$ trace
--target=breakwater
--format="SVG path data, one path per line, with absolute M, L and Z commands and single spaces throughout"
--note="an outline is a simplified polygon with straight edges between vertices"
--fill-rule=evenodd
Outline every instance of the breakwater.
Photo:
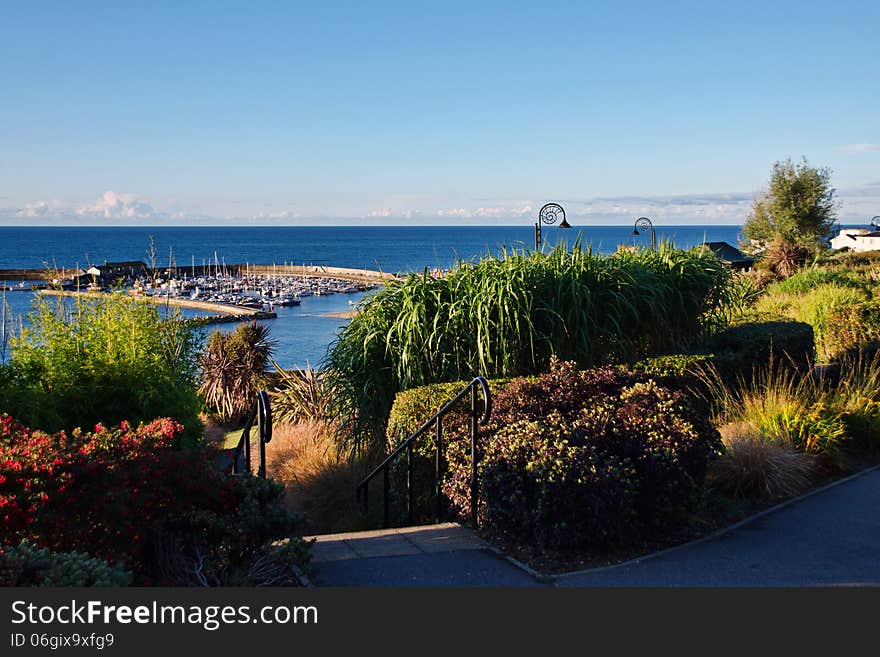
M 203 311 L 213 313 L 206 317 L 197 318 L 198 323 L 220 323 L 242 321 L 250 321 L 264 319 L 274 319 L 278 315 L 273 311 L 265 311 L 227 304 L 194 300 L 176 297 L 137 295 L 129 295 L 142 300 L 157 305 L 165 305 Z M 40 295 L 53 296 L 96 298 L 101 298 L 111 293 L 99 292 L 83 292 L 46 289 L 38 291 Z

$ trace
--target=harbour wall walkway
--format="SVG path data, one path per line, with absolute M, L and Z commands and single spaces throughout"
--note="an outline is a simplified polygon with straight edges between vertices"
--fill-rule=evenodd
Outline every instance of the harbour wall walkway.
M 276 313 L 227 304 L 199 301 L 183 298 L 138 295 L 136 298 L 142 299 L 156 305 L 167 305 L 204 311 L 228 318 L 239 318 L 244 320 L 276 318 Z M 101 298 L 109 293 L 102 292 L 82 292 L 45 289 L 38 292 L 42 295 L 53 296 Z M 219 321 L 231 321 L 229 319 Z

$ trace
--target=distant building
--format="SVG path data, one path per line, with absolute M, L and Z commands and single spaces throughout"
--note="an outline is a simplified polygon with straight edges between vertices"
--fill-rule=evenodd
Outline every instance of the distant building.
M 726 265 L 735 270 L 748 270 L 754 265 L 755 259 L 743 254 L 740 250 L 726 242 L 721 242 L 704 242 L 700 246 L 711 251 Z
M 852 251 L 861 252 L 867 251 L 880 250 L 880 232 L 871 228 L 845 228 L 840 230 L 839 234 L 830 240 L 832 249 L 837 250 L 847 248 Z

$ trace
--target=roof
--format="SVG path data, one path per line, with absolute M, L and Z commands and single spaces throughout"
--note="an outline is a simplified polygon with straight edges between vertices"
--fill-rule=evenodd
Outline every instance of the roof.
M 744 254 L 739 250 L 728 243 L 723 242 L 705 242 L 700 245 L 709 249 L 721 260 L 726 263 L 753 263 L 754 259 Z

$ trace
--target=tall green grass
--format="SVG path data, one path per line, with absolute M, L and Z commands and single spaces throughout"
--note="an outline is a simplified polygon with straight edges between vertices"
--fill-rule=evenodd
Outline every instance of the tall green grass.
M 611 257 L 599 255 L 577 243 L 570 252 L 560 247 L 547 252 L 511 251 L 475 262 L 461 262 L 443 279 L 418 274 L 392 284 L 366 301 L 337 338 L 325 363 L 336 395 L 337 410 L 356 439 L 380 440 L 396 392 L 418 385 L 467 379 L 478 374 L 493 378 L 533 373 L 545 370 L 551 355 L 586 366 L 681 350 L 702 338 L 713 326 L 724 321 L 723 310 L 731 274 L 713 254 L 678 250 L 664 243 L 655 251 L 626 252 Z

